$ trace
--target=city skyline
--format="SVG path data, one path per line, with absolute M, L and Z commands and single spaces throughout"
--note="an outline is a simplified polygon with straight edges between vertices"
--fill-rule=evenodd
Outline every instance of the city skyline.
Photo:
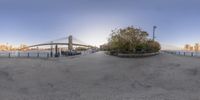
M 183 47 L 186 43 L 192 44 L 200 41 L 198 38 L 200 36 L 198 27 L 200 19 L 199 20 L 200 15 L 198 10 L 200 2 L 196 0 L 188 0 L 184 1 L 180 0 L 167 0 L 169 1 L 155 0 L 151 1 L 147 0 L 102 0 L 100 1 L 94 0 L 36 0 L 32 1 L 20 0 L 17 1 L 13 0 L 0 0 L 0 11 L 1 15 L 0 22 L 0 31 L 1 37 L 0 43 L 7 43 L 15 45 L 19 45 L 23 43 L 29 45 L 40 43 L 54 39 L 67 36 L 72 35 L 76 37 L 89 44 L 97 46 L 106 43 L 107 40 L 112 30 L 116 28 L 121 28 L 134 25 L 133 26 L 141 28 L 149 33 L 149 37 L 152 38 L 153 27 L 155 24 L 158 28 L 156 30 L 156 38 L 160 43 Z

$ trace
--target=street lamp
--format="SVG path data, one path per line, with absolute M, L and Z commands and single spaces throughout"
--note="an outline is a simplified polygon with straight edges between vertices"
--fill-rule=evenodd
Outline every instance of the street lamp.
M 155 31 L 157 27 L 158 26 L 153 26 L 153 42 L 155 39 Z
M 51 47 L 50 56 L 53 57 L 53 41 L 51 41 Z

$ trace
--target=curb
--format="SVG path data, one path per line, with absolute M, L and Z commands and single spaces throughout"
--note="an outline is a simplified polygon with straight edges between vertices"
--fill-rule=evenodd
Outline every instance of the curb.
M 158 55 L 161 53 L 159 52 L 155 52 L 157 53 L 151 53 L 137 54 L 124 54 L 120 53 L 116 55 L 112 55 L 115 56 L 125 58 L 133 58 L 142 57 L 146 57 Z M 107 52 L 107 54 L 108 54 L 108 53 Z

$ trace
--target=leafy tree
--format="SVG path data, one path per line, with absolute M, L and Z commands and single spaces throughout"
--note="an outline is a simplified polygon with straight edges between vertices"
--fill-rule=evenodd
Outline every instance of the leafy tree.
M 148 33 L 147 32 L 142 30 L 143 29 L 134 28 L 133 26 L 122 29 L 117 29 L 113 30 L 111 34 L 109 40 L 108 38 L 108 43 L 107 45 L 110 51 L 112 51 L 124 53 L 137 53 L 152 52 L 156 52 L 160 50 L 160 44 L 157 42 L 152 41 L 147 38 L 148 37 Z
M 159 43 L 155 41 L 151 40 L 149 40 L 147 41 L 146 50 L 148 52 L 158 52 L 161 48 Z

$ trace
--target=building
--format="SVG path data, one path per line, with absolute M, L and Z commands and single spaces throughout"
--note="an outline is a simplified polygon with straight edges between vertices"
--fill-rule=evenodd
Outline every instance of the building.
M 185 45 L 184 50 L 189 51 L 200 51 L 200 44 L 199 43 L 195 43 L 195 45 L 193 46 L 189 44 L 187 44 Z
M 186 44 L 184 48 L 184 49 L 189 51 L 189 49 L 190 51 L 192 46 L 188 44 Z
M 100 45 L 100 50 L 105 51 L 107 51 L 109 49 L 107 44 L 102 44 L 104 45 Z
M 21 49 L 19 48 L 24 48 L 28 46 L 26 45 L 21 45 L 18 47 L 14 47 L 13 45 L 9 45 L 8 43 L 4 44 L 0 44 L 0 51 L 15 51 Z M 27 49 L 26 48 L 26 50 L 27 50 Z
M 199 51 L 200 46 L 199 43 L 196 43 L 194 47 L 194 51 Z
M 19 49 L 23 49 L 21 50 L 25 51 L 29 49 L 27 48 L 28 46 L 24 44 L 21 44 L 19 47 Z
M 189 51 L 193 51 L 194 49 L 194 47 L 192 45 L 189 50 Z

